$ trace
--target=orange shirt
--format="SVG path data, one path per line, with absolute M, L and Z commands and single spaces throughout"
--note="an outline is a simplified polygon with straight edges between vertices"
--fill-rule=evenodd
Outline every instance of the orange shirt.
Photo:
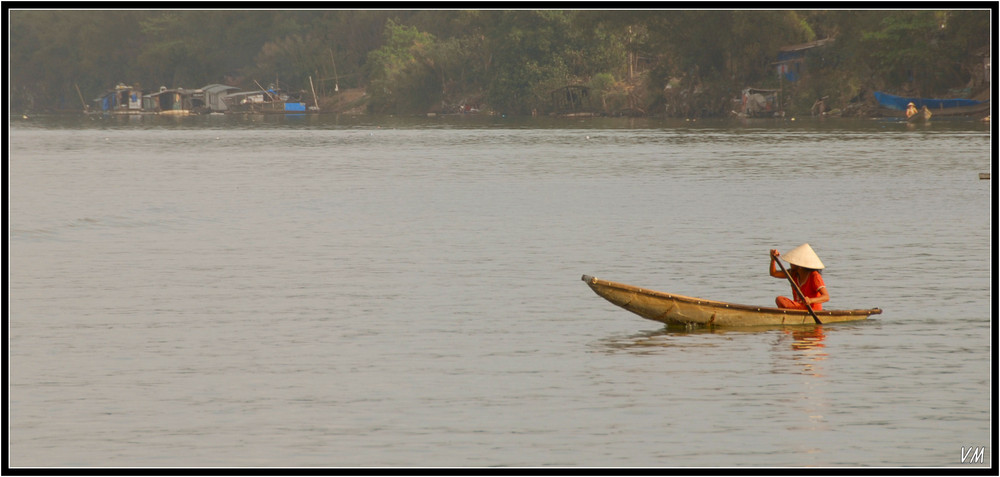
M 798 284 L 804 295 L 814 299 L 820 295 L 819 289 L 825 286 L 822 276 L 819 272 L 814 270 L 810 272 L 805 281 Z M 804 304 L 804 302 L 795 291 L 793 286 L 792 292 L 796 302 Z M 822 311 L 822 303 L 813 303 L 811 306 L 814 311 Z

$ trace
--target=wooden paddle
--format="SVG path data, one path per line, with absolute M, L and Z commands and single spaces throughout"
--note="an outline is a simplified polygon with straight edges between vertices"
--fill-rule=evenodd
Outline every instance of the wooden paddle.
M 785 273 L 787 279 L 792 285 L 794 289 L 803 299 L 805 302 L 805 297 L 801 290 L 799 286 L 792 277 L 790 273 L 786 271 L 786 270 L 780 260 L 776 256 L 772 255 L 772 259 L 777 263 L 783 273 Z M 809 304 L 806 304 L 806 308 L 817 324 L 822 324 L 821 320 L 817 316 Z

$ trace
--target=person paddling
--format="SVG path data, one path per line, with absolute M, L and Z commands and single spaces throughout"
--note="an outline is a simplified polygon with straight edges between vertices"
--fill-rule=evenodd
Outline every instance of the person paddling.
M 825 267 L 808 243 L 805 243 L 782 256 L 775 248 L 770 250 L 771 261 L 769 270 L 770 276 L 788 280 L 788 275 L 784 272 L 775 269 L 775 262 L 780 255 L 790 266 L 787 271 L 805 296 L 801 296 L 793 289 L 792 293 L 793 299 L 782 296 L 777 297 L 775 301 L 779 308 L 806 310 L 807 305 L 811 307 L 813 311 L 822 311 L 822 303 L 828 302 L 830 298 L 820 271 Z
M 918 110 L 913 102 L 909 102 L 907 106 L 906 113 L 905 113 L 907 118 L 911 118 L 912 117 L 918 113 Z

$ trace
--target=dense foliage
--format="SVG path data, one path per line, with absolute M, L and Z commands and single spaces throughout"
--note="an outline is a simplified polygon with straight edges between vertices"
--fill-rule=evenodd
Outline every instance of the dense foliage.
M 874 89 L 927 96 L 982 84 L 984 51 L 989 51 L 990 10 L 954 11 L 771 11 L 665 10 L 657 11 L 455 10 L 433 11 L 291 10 L 287 11 L 9 10 L 10 104 L 12 111 L 76 108 L 118 83 L 140 84 L 148 92 L 163 86 L 196 88 L 210 83 L 225 83 L 248 89 L 276 82 L 286 88 L 308 90 L 311 77 L 321 97 L 351 88 L 365 88 L 371 111 L 400 113 L 454 110 L 470 105 L 510 114 L 554 111 L 567 106 L 558 96 L 565 86 L 585 86 L 590 95 L 579 106 L 610 113 L 621 111 L 682 116 L 726 114 L 744 86 L 778 87 L 780 82 L 773 65 L 780 47 L 834 37 L 835 41 L 809 60 L 807 74 L 794 85 L 784 84 L 787 108 L 807 108 L 815 98 L 829 96 L 836 105 L 859 99 Z

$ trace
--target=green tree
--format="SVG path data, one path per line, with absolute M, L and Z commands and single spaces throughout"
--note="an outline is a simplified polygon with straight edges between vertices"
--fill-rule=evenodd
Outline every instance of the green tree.
M 147 75 L 153 83 L 170 87 L 198 87 L 211 82 L 221 82 L 226 75 L 246 74 L 252 76 L 260 75 L 255 59 L 270 41 L 270 48 L 302 30 L 303 12 L 231 11 L 152 11 L 142 21 L 143 47 L 137 59 L 137 67 Z M 272 78 L 281 71 L 267 71 L 267 77 Z M 243 87 L 252 87 L 252 81 L 248 81 Z
M 985 45 L 989 11 L 894 11 L 883 14 L 877 27 L 862 34 L 858 52 L 861 59 L 873 70 L 880 80 L 878 86 L 917 96 L 933 95 L 969 81 L 972 71 L 971 53 Z
M 419 31 L 416 27 L 401 25 L 390 19 L 385 25 L 385 42 L 380 48 L 368 54 L 370 108 L 376 111 L 415 112 L 429 107 L 441 99 L 441 84 L 440 75 L 435 73 L 433 56 L 435 39 L 431 34 Z
M 488 103 L 496 110 L 518 114 L 524 114 L 539 106 L 544 106 L 549 100 L 549 92 L 556 88 L 578 80 L 582 71 L 576 58 L 580 49 L 579 38 L 572 30 L 569 14 L 558 11 L 504 11 L 500 12 L 486 12 L 482 17 L 487 23 L 483 28 L 487 49 L 491 52 L 487 77 L 486 95 Z
M 140 44 L 134 41 L 122 41 L 122 37 L 138 37 L 138 13 L 125 11 L 82 11 L 69 14 L 64 11 L 10 11 L 10 55 L 11 107 L 23 109 L 55 108 L 60 109 L 78 109 L 82 107 L 76 88 L 79 87 L 87 104 L 100 91 L 112 86 L 130 72 L 131 59 L 137 54 Z
M 833 102 L 868 98 L 872 89 L 918 94 L 946 93 L 949 88 L 986 86 L 984 60 L 989 53 L 990 9 L 975 10 L 907 11 L 835 10 L 800 11 L 722 10 L 595 11 L 471 10 L 244 10 L 11 10 L 9 18 L 10 109 L 80 108 L 77 84 L 87 101 L 119 82 L 138 83 L 148 92 L 160 86 L 193 88 L 216 82 L 231 82 L 248 89 L 278 79 L 287 87 L 306 90 L 309 76 L 314 76 L 317 91 L 366 86 L 376 111 L 425 111 L 479 96 L 497 111 L 515 114 L 550 108 L 551 92 L 565 85 L 590 85 L 609 110 L 654 105 L 661 114 L 670 103 L 677 114 L 720 114 L 729 110 L 728 101 L 747 85 L 766 86 L 777 81 L 772 64 L 780 47 L 821 38 L 836 40 L 808 62 L 808 75 L 793 87 L 804 102 L 818 95 L 833 95 Z
M 778 83 L 771 65 L 781 46 L 805 42 L 813 38 L 815 34 L 806 22 L 793 11 L 669 11 L 659 15 L 649 15 L 644 21 L 651 34 L 645 50 L 655 52 L 657 61 L 649 77 L 649 87 L 659 102 L 670 103 L 683 101 L 674 114 L 685 115 L 701 114 L 714 115 L 727 114 L 731 108 L 730 100 L 738 95 L 741 89 L 750 85 L 765 86 L 769 80 Z
M 281 88 L 309 89 L 309 78 L 319 71 L 321 65 L 329 61 L 327 54 L 329 48 L 325 42 L 320 38 L 311 34 L 302 35 L 298 34 L 293 34 L 278 40 L 270 41 L 264 44 L 254 60 L 255 68 L 246 70 L 258 82 L 277 80 Z
M 987 60 L 990 53 L 990 35 L 985 33 L 990 31 L 990 10 L 963 10 L 941 12 L 941 49 L 943 56 L 940 61 L 942 74 L 941 81 L 948 86 L 967 85 L 973 88 L 987 86 L 986 81 L 988 64 Z
M 301 32 L 294 33 L 301 36 L 308 35 L 322 46 L 322 51 L 313 52 L 320 57 L 313 60 L 317 69 L 315 81 L 317 89 L 329 93 L 347 88 L 362 87 L 366 83 L 365 69 L 368 53 L 379 48 L 384 40 L 385 22 L 394 12 L 377 10 L 373 11 L 361 10 L 330 10 L 332 11 L 311 12 L 305 22 Z M 258 70 L 262 70 L 266 65 L 258 65 Z M 274 72 L 270 71 L 266 75 L 273 76 Z M 266 55 L 261 55 L 260 59 L 264 59 Z M 261 71 L 255 74 L 265 74 Z

